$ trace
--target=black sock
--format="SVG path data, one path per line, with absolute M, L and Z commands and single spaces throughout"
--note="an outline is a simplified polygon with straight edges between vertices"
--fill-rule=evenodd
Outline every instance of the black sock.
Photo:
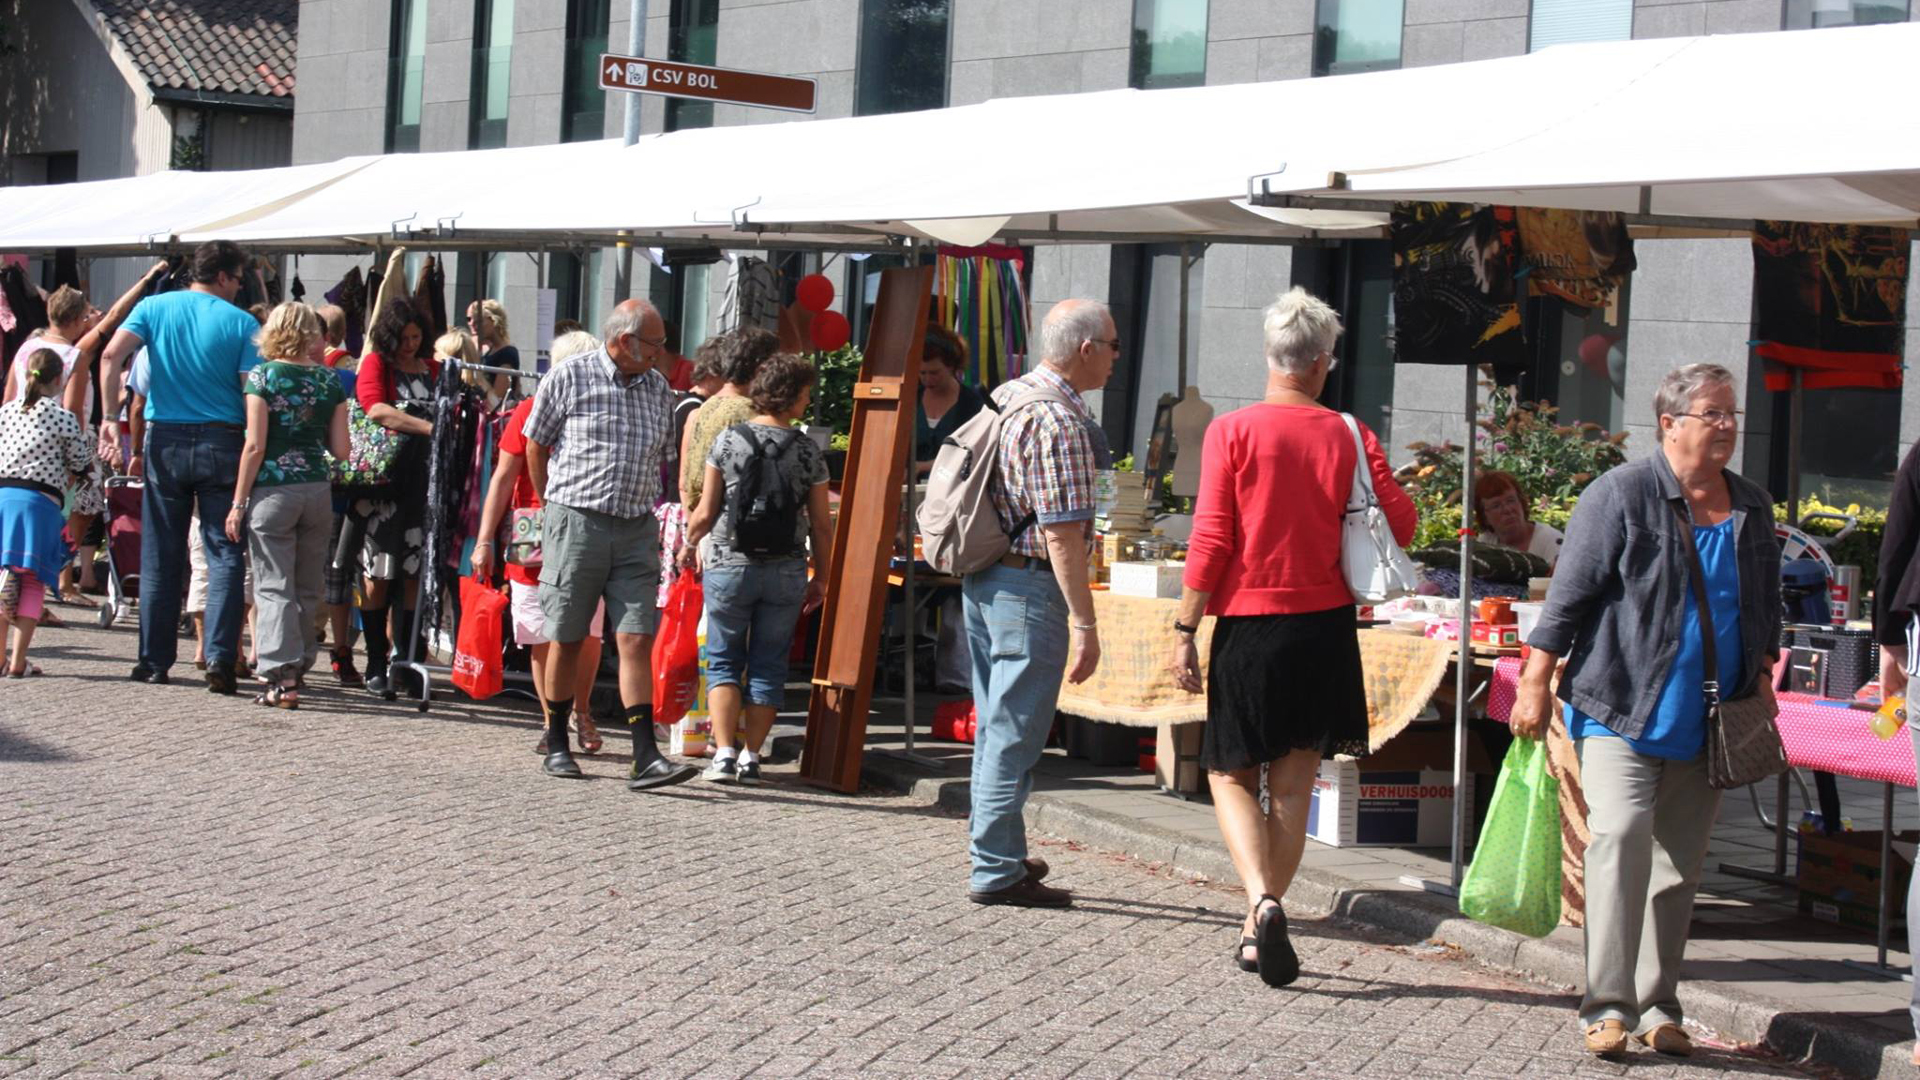
M 654 742 L 653 721 L 653 707 L 651 703 L 625 706 L 625 718 L 633 743 L 633 755 L 636 765 L 647 763 L 661 756 Z
M 563 699 L 549 699 L 547 706 L 548 710 L 546 718 L 547 744 L 549 753 L 569 750 L 569 722 L 573 705 L 573 697 Z
M 367 662 L 367 674 L 385 675 L 389 666 L 390 641 L 388 630 L 389 606 L 384 606 L 377 608 L 361 608 L 362 633 L 366 646 Z

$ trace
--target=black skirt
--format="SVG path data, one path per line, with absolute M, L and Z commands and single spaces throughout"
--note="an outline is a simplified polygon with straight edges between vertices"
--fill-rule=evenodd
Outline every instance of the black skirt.
M 1368 719 L 1362 668 L 1353 607 L 1349 605 L 1318 613 L 1216 617 L 1212 638 L 1208 684 L 1208 720 L 1204 731 L 1202 762 L 1210 772 L 1227 772 L 1265 765 L 1295 750 L 1311 749 L 1326 757 L 1336 753 L 1362 757 L 1367 751 Z

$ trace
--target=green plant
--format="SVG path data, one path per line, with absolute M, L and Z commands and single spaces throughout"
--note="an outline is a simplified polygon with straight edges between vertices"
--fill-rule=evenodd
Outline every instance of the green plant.
M 1836 565 L 1852 565 L 1861 568 L 1862 589 L 1871 589 L 1877 580 L 1879 551 L 1887 520 L 1887 510 L 1880 508 L 1866 507 L 1856 504 L 1840 507 L 1824 504 L 1814 499 L 1805 499 L 1801 504 L 1796 520 L 1805 518 L 1808 514 L 1819 512 L 1854 515 L 1858 520 L 1858 527 L 1844 539 L 1827 547 L 1828 553 Z M 1815 537 L 1831 537 L 1841 529 L 1842 523 L 1827 518 L 1808 522 L 1804 531 Z M 1787 504 L 1783 502 L 1773 506 L 1776 523 L 1789 521 Z
M 863 357 L 859 349 L 850 344 L 831 352 L 810 354 L 809 358 L 818 371 L 818 380 L 814 388 L 810 423 L 827 427 L 836 435 L 850 434 L 853 403 L 853 389 L 859 378 Z
M 1512 473 L 1531 502 L 1532 519 L 1561 528 L 1578 497 L 1598 475 L 1624 462 L 1625 432 L 1609 433 L 1596 423 L 1561 424 L 1556 421 L 1557 408 L 1548 403 L 1518 401 L 1510 387 L 1494 386 L 1488 396 L 1485 415 L 1476 422 L 1476 465 L 1479 470 Z M 1461 525 L 1460 494 L 1463 450 L 1449 441 L 1436 446 L 1421 442 L 1408 447 L 1416 457 L 1396 472 L 1396 478 L 1412 497 L 1420 514 L 1414 548 L 1454 543 Z

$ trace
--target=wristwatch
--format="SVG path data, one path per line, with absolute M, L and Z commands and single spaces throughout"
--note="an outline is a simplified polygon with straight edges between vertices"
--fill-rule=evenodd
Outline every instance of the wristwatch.
M 1177 632 L 1190 637 L 1197 635 L 1197 627 L 1187 625 L 1175 620 L 1172 626 Z

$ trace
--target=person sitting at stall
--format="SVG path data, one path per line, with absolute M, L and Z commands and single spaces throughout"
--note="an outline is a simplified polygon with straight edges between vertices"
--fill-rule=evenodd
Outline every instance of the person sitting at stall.
M 919 390 L 915 429 L 916 475 L 924 476 L 929 472 L 941 442 L 984 407 L 985 399 L 978 390 L 960 379 L 968 367 L 969 350 L 964 340 L 947 328 L 930 323 L 924 338 L 922 363 L 919 370 Z
M 681 500 L 684 506 L 692 508 L 700 505 L 707 455 L 719 434 L 735 424 L 750 420 L 754 413 L 749 396 L 750 385 L 761 364 L 779 349 L 778 336 L 761 328 L 742 328 L 724 336 L 720 345 L 720 364 L 726 383 L 701 405 L 687 426 L 681 449 Z
M 508 317 L 504 307 L 497 299 L 483 298 L 469 304 L 466 316 L 469 331 L 478 348 L 478 359 L 469 361 L 497 368 L 521 370 L 519 350 L 510 341 Z M 496 374 L 472 373 L 478 381 L 472 385 L 485 385 L 493 401 L 504 400 L 513 389 L 513 376 Z
M 788 661 L 799 616 L 822 604 L 830 550 L 828 473 L 823 452 L 794 422 L 806 413 L 817 374 L 810 361 L 791 354 L 775 354 L 761 365 L 751 384 L 752 420 L 725 429 L 714 441 L 704 466 L 701 503 L 691 514 L 680 566 L 702 568 L 707 625 L 708 701 L 716 750 L 703 779 L 718 783 L 757 783 L 761 780 L 760 754 L 785 698 Z M 808 576 L 809 539 L 814 575 Z M 744 750 L 739 744 L 744 711 Z
M 1546 562 L 1550 570 L 1557 563 L 1565 535 L 1551 526 L 1532 520 L 1531 502 L 1517 479 L 1508 472 L 1491 470 L 1480 473 L 1474 488 L 1475 522 L 1479 529 L 1478 543 L 1495 545 L 1533 554 Z
M 513 409 L 500 438 L 498 456 L 482 509 L 479 531 L 471 556 L 473 575 L 489 582 L 499 561 L 509 585 L 510 608 L 516 644 L 531 649 L 531 676 L 543 713 L 549 706 L 546 684 L 549 639 L 545 636 L 537 569 L 500 558 L 495 541 L 510 511 L 542 506 L 526 468 L 525 422 L 534 405 L 535 396 L 528 396 Z M 577 729 L 582 753 L 595 754 L 604 745 L 592 714 L 591 700 L 601 660 L 605 607 L 603 599 L 590 625 L 576 671 L 573 696 L 573 725 Z M 556 339 L 549 348 L 551 365 L 600 348 L 599 340 L 578 330 Z M 535 751 L 543 756 L 549 753 L 549 735 L 544 729 Z
M 263 360 L 249 372 L 245 387 L 248 429 L 225 531 L 230 540 L 247 543 L 256 572 L 255 670 L 268 685 L 254 703 L 284 709 L 298 709 L 300 682 L 319 656 L 319 618 L 330 554 L 326 542 L 332 526 L 332 495 L 327 454 L 344 459 L 348 451 L 348 404 L 339 377 L 322 363 L 326 343 L 319 317 L 306 304 L 293 300 L 273 308 L 257 340 Z
M 356 395 L 369 420 L 408 437 L 392 470 L 393 484 L 378 498 L 357 498 L 349 512 L 365 524 L 360 556 L 363 579 L 362 631 L 368 648 L 364 684 L 370 693 L 383 697 L 390 691 L 389 673 L 392 654 L 405 651 L 405 641 L 412 628 L 411 609 L 415 604 L 423 554 L 428 478 L 428 443 L 433 427 L 428 415 L 441 363 L 425 354 L 429 328 L 424 317 L 404 298 L 391 302 L 368 334 L 374 350 L 363 357 L 356 377 Z
M 1297 286 L 1268 305 L 1264 318 L 1266 388 L 1261 402 L 1215 419 L 1205 433 L 1197 501 L 1169 667 L 1182 687 L 1196 694 L 1203 689 L 1195 639 L 1203 614 L 1215 616 L 1206 681 L 1207 713 L 1202 754 L 1220 828 L 1250 903 L 1233 961 L 1271 986 L 1287 986 L 1299 976 L 1299 966 L 1281 905 L 1302 859 L 1309 806 L 1320 761 L 1337 753 L 1363 756 L 1369 749 L 1368 711 L 1352 595 L 1341 568 L 1342 523 L 1355 469 L 1366 468 L 1397 543 L 1410 542 L 1417 523 L 1417 509 L 1397 483 L 1373 432 L 1318 402 L 1336 360 L 1332 350 L 1344 327 L 1333 307 Z
M 1781 618 L 1780 559 L 1769 492 L 1727 468 L 1739 438 L 1735 377 L 1725 366 L 1695 363 L 1667 373 L 1654 398 L 1660 451 L 1602 474 L 1583 494 L 1574 512 L 1555 584 L 1527 641 L 1532 651 L 1519 678 L 1510 724 L 1515 737 L 1539 739 L 1559 711 L 1578 754 L 1591 838 L 1584 855 L 1586 988 L 1578 1013 L 1588 1053 L 1609 1058 L 1627 1053 L 1630 1038 L 1663 1054 L 1684 1056 L 1693 1052 L 1677 991 L 1695 900 L 1722 793 L 1709 783 L 1707 681 L 1729 702 L 1761 693 L 1777 658 Z
M 45 583 L 55 580 L 73 553 L 65 538 L 61 507 L 69 487 L 79 481 L 93 460 L 93 451 L 77 418 L 54 397 L 65 376 L 62 353 L 52 348 L 41 348 L 22 359 L 23 392 L 19 397 L 0 405 L 0 579 L 0 636 L 11 630 L 11 644 L 4 673 L 9 679 L 42 674 L 27 658 L 32 637 L 44 612 Z

